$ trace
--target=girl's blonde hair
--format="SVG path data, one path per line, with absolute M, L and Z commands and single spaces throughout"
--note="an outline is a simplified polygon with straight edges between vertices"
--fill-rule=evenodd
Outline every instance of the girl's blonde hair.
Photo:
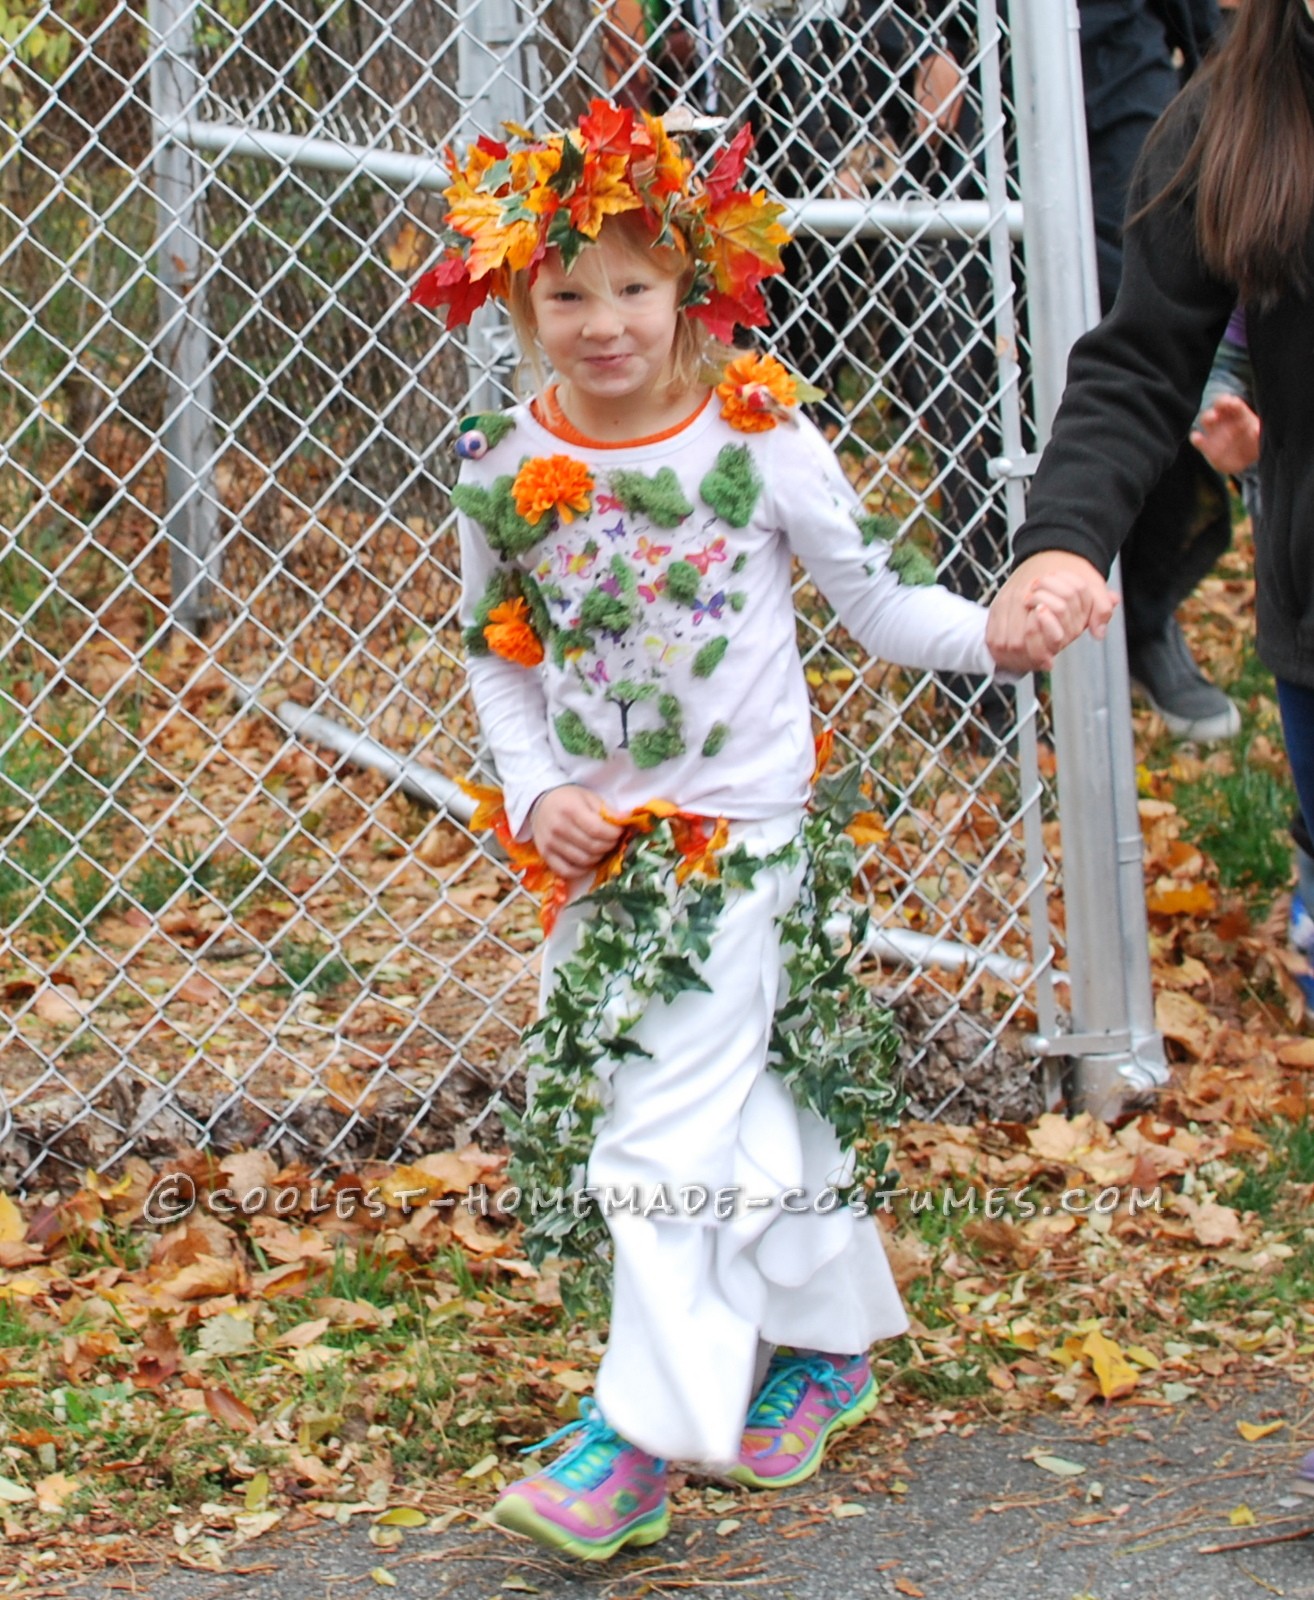
M 682 310 L 678 317 L 671 354 L 670 391 L 674 393 L 718 381 L 724 366 L 737 352 L 714 338 L 702 321 Z M 679 299 L 683 299 L 692 283 L 695 270 L 694 259 L 674 245 L 654 248 L 653 235 L 639 211 L 606 217 L 602 225 L 607 239 L 665 275 L 679 280 Z M 547 374 L 530 297 L 531 272 L 527 269 L 511 273 L 507 297 L 511 324 L 522 356 L 518 374 L 528 365 L 538 391 L 546 386 Z

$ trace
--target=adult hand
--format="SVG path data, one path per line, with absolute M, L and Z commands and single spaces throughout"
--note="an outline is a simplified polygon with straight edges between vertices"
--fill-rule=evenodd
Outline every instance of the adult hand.
M 1094 565 L 1076 553 L 1054 550 L 1037 553 L 1020 564 L 991 604 L 987 626 L 987 646 L 998 667 L 1011 672 L 1049 670 L 1057 653 L 1087 629 L 1096 638 L 1103 638 L 1119 600 Z
M 1192 443 L 1218 472 L 1229 475 L 1239 475 L 1254 465 L 1259 456 L 1261 429 L 1260 419 L 1243 398 L 1232 394 L 1222 394 L 1202 412 L 1190 437 Z
M 576 878 L 596 866 L 620 839 L 622 829 L 604 818 L 602 799 L 592 791 L 580 785 L 566 785 L 547 791 L 537 800 L 532 813 L 532 831 L 534 842 L 547 865 L 562 877 Z
M 941 52 L 934 52 L 926 57 L 917 70 L 915 88 L 918 133 L 923 134 L 929 130 L 942 133 L 953 132 L 961 115 L 965 83 L 964 74 L 953 58 Z

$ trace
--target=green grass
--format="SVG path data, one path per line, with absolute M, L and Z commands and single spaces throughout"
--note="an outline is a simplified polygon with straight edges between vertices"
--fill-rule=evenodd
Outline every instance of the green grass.
M 229 906 L 239 900 L 261 873 L 260 865 L 244 855 L 231 853 L 221 856 L 184 839 L 177 847 L 152 848 L 127 879 L 125 889 L 133 901 L 148 914 L 158 913 L 180 896 L 203 890 Z
M 1297 1122 L 1269 1124 L 1257 1130 L 1270 1146 L 1264 1164 L 1249 1159 L 1242 1166 L 1243 1177 L 1226 1197 L 1229 1204 L 1238 1210 L 1254 1211 L 1266 1220 L 1273 1215 L 1288 1183 L 1304 1185 L 1314 1183 L 1314 1123 L 1307 1118 Z
M 1224 773 L 1206 771 L 1197 778 L 1175 782 L 1172 796 L 1186 824 L 1187 836 L 1215 862 L 1223 887 L 1246 893 L 1252 915 L 1263 915 L 1273 897 L 1288 885 L 1291 871 L 1291 843 L 1288 829 L 1296 806 L 1295 790 L 1285 771 L 1277 773 L 1251 762 L 1251 747 L 1260 735 L 1280 750 L 1282 732 L 1272 707 L 1274 699 L 1273 679 L 1251 648 L 1247 650 L 1234 681 L 1222 685 L 1242 710 L 1242 730 L 1230 745 L 1232 771 Z M 1153 766 L 1170 762 L 1175 745 L 1170 741 L 1150 753 Z
M 1291 867 L 1291 845 L 1288 831 L 1295 804 L 1294 788 L 1288 780 L 1249 762 L 1249 740 L 1238 741 L 1235 769 L 1227 774 L 1207 773 L 1194 782 L 1177 784 L 1174 797 L 1193 840 L 1216 864 L 1223 887 L 1251 891 L 1263 906 L 1288 883 Z
M 988 1392 L 991 1386 L 987 1376 L 985 1360 L 951 1359 L 937 1361 L 929 1365 L 917 1366 L 907 1363 L 900 1367 L 895 1380 L 899 1387 L 933 1403 L 975 1397 Z
M 301 940 L 290 936 L 283 939 L 272 952 L 274 963 L 283 976 L 283 981 L 275 987 L 287 992 L 303 992 L 318 996 L 329 994 L 358 977 L 353 967 L 341 958 L 332 954 L 332 948 L 326 941 L 316 938 Z

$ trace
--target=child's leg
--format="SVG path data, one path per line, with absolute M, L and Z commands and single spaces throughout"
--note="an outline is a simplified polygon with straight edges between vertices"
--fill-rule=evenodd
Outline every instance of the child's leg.
M 613 1078 L 614 1103 L 589 1162 L 589 1184 L 618 1196 L 634 1186 L 652 1199 L 660 1185 L 676 1202 L 684 1186 L 737 1190 L 746 1203 L 735 1217 L 717 1219 L 711 1204 L 698 1216 L 615 1212 L 609 1219 L 616 1270 L 611 1336 L 598 1378 L 597 1399 L 609 1422 L 627 1438 L 660 1456 L 723 1466 L 737 1460 L 754 1378 L 760 1337 L 797 1346 L 858 1351 L 907 1327 L 873 1222 L 845 1211 L 783 1215 L 779 1199 L 788 1190 L 806 1207 L 840 1176 L 842 1163 L 835 1135 L 821 1120 L 798 1111 L 784 1083 L 767 1068 L 767 1048 L 784 965 L 775 918 L 793 904 L 801 872 L 775 870 L 761 873 L 753 888 L 730 895 L 703 971 L 711 993 L 684 993 L 669 1005 L 653 1005 L 634 1034 L 652 1057 L 627 1061 Z

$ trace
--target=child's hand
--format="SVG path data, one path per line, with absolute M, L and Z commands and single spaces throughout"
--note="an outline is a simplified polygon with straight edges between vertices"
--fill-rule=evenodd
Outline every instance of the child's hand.
M 1261 426 L 1259 417 L 1239 395 L 1222 394 L 1202 412 L 1190 436 L 1191 442 L 1218 472 L 1229 475 L 1239 475 L 1254 465 L 1259 455 Z
M 1020 564 L 991 604 L 987 626 L 987 646 L 998 667 L 1016 673 L 1049 669 L 1059 651 L 1088 629 L 1095 638 L 1103 638 L 1120 597 L 1109 590 L 1101 574 L 1088 560 L 1071 552 L 1054 550 L 1039 553 Z
M 566 785 L 548 791 L 537 800 L 532 813 L 532 831 L 534 842 L 547 865 L 561 877 L 576 878 L 597 865 L 619 841 L 622 829 L 602 817 L 603 802 L 592 790 L 578 785 Z

